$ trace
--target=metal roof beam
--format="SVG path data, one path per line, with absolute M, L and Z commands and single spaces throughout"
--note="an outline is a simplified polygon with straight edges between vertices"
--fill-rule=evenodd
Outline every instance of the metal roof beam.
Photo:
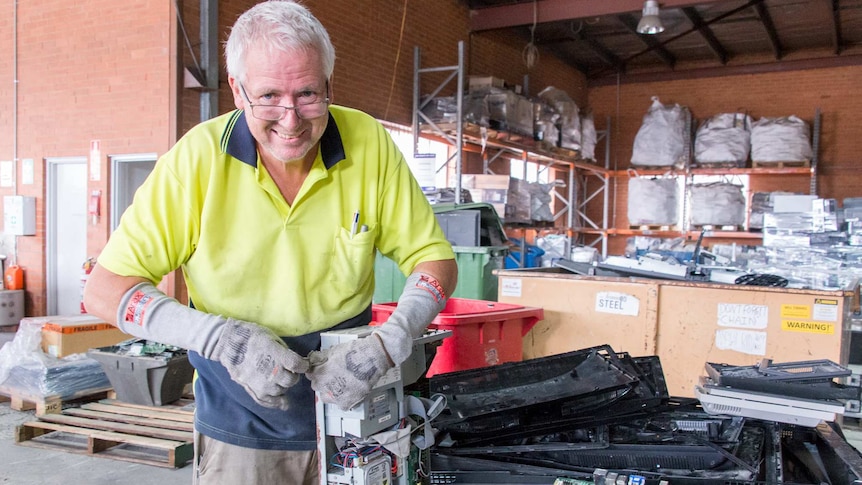
M 707 43 L 709 47 L 717 57 L 722 65 L 726 65 L 728 58 L 727 52 L 714 34 L 712 30 L 706 22 L 702 18 L 694 7 L 685 7 L 681 9 L 683 12 Z
M 765 5 L 762 2 L 755 5 L 754 6 L 755 11 L 761 22 L 771 43 L 776 60 L 780 60 L 783 56 L 783 48 L 771 17 Z
M 834 51 L 835 55 L 840 55 L 842 50 L 843 38 L 841 30 L 840 15 L 840 9 L 839 0 L 831 0 L 832 14 L 832 32 Z
M 644 4 L 643 0 L 538 0 L 537 7 L 537 23 L 541 23 L 597 17 L 608 15 L 617 15 L 625 13 L 640 12 Z M 533 2 L 491 7 L 470 10 L 469 28 L 471 32 L 532 25 L 533 17 Z M 660 8 L 678 8 L 695 5 L 701 5 L 725 0 L 663 0 Z

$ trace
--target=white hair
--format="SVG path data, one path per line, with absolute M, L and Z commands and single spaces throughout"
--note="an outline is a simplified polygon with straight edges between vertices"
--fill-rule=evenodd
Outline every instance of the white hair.
M 245 58 L 248 49 L 255 43 L 262 42 L 270 48 L 284 52 L 292 50 L 310 48 L 318 52 L 321 57 L 326 78 L 330 78 L 334 69 L 335 52 L 327 31 L 319 21 L 307 8 L 293 1 L 285 0 L 270 0 L 259 3 L 241 14 L 233 26 L 225 46 L 225 57 L 227 71 L 230 76 L 243 80 L 246 73 Z

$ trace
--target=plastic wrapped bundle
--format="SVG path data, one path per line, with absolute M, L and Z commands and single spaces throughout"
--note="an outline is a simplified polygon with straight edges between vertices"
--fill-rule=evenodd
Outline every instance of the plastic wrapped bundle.
M 687 130 L 690 115 L 687 108 L 679 105 L 665 106 L 660 102 L 658 97 L 653 97 L 651 105 L 635 138 L 631 162 L 632 166 L 653 167 L 673 167 L 684 168 L 688 160 L 688 149 L 690 145 L 690 135 Z
M 778 118 L 761 118 L 752 124 L 751 141 L 751 160 L 756 163 L 767 162 L 778 162 L 811 161 L 813 153 L 810 141 L 810 132 L 808 124 L 796 116 Z
M 572 98 L 564 91 L 555 87 L 549 86 L 540 92 L 538 96 L 543 102 L 553 107 L 559 116 L 560 147 L 575 150 L 580 150 L 581 146 L 581 131 L 578 107 Z
M 0 348 L 0 384 L 7 392 L 34 397 L 53 397 L 66 398 L 83 394 L 92 390 L 101 390 L 111 385 L 100 363 L 81 354 L 74 354 L 61 359 L 50 356 L 41 351 L 41 329 L 44 319 L 24 319 L 12 341 Z
M 691 217 L 691 225 L 696 226 L 712 225 L 719 226 L 743 226 L 745 219 L 745 199 L 740 186 L 728 183 L 712 183 L 710 184 L 695 184 L 690 187 Z
M 694 160 L 700 164 L 732 164 L 738 167 L 744 167 L 750 152 L 751 125 L 752 121 L 748 115 L 740 113 L 726 113 L 716 115 L 706 120 L 697 130 L 694 147 Z
M 586 160 L 595 161 L 595 148 L 597 141 L 597 135 L 594 122 L 593 113 L 590 111 L 583 115 L 582 115 L 580 120 L 581 126 L 581 158 Z
M 647 225 L 672 225 L 677 224 L 679 203 L 679 186 L 677 180 L 673 178 L 646 178 L 634 177 L 629 179 L 628 188 L 628 217 L 630 225 L 634 226 Z

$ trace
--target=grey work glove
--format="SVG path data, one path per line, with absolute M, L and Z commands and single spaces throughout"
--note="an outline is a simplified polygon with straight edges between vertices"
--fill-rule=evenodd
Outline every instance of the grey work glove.
M 194 310 L 165 295 L 149 283 L 141 283 L 128 290 L 121 300 L 117 319 L 118 325 L 124 332 L 137 337 L 177 346 L 198 352 L 205 358 L 218 361 L 225 367 L 232 380 L 242 386 L 257 403 L 263 406 L 285 410 L 290 406 L 284 392 L 298 382 L 301 374 L 308 371 L 308 361 L 288 348 L 280 338 L 267 328 L 256 324 Z
M 311 386 L 324 402 L 334 404 L 343 410 L 348 410 L 363 400 L 380 379 L 392 366 L 381 341 L 374 333 L 366 337 L 348 341 L 320 351 L 314 351 L 309 354 L 310 368 L 306 375 L 311 382 Z
M 445 306 L 446 298 L 442 287 L 433 276 L 422 273 L 413 273 L 407 279 L 404 290 L 392 314 L 387 321 L 368 337 L 347 342 L 310 354 L 311 369 L 307 374 L 313 388 L 325 402 L 336 404 L 343 410 L 353 407 L 364 399 L 383 374 L 395 365 L 401 365 L 412 353 L 413 339 L 421 336 L 429 324 Z
M 423 273 L 412 273 L 407 279 L 402 293 L 399 298 L 395 309 L 386 322 L 375 332 L 379 335 L 390 358 L 397 365 L 403 363 L 412 353 L 413 339 L 422 336 L 428 326 L 439 313 L 445 308 L 446 296 L 442 287 L 433 276 Z

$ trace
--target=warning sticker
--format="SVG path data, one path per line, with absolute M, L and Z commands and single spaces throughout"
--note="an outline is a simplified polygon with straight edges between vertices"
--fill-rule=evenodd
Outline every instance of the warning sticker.
M 815 299 L 813 319 L 817 320 L 826 321 L 837 322 L 839 313 L 838 308 L 838 300 L 832 299 Z
M 835 330 L 835 325 L 827 322 L 808 321 L 790 320 L 782 320 L 782 329 L 786 331 L 804 332 L 808 333 L 825 334 L 834 334 Z
M 811 308 L 809 305 L 781 304 L 781 318 L 811 319 Z

